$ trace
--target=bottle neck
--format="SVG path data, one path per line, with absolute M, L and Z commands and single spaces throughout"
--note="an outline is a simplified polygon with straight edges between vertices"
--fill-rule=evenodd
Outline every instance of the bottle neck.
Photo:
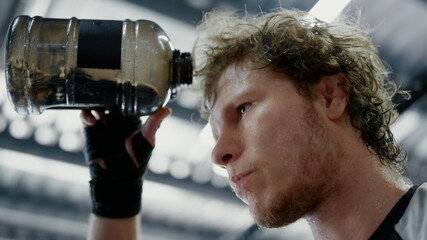
M 192 64 L 192 58 L 190 53 L 186 52 L 182 53 L 181 54 L 179 50 L 174 50 L 173 52 L 172 67 L 172 99 L 174 96 L 174 92 L 176 92 L 176 88 L 182 85 L 188 85 L 192 84 L 193 69 Z

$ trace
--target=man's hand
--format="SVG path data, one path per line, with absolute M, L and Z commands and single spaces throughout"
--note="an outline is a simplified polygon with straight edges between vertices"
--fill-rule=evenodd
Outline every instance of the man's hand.
M 82 111 L 81 117 L 84 127 L 84 132 L 86 143 L 84 154 L 90 169 L 91 177 L 90 183 L 93 212 L 96 216 L 111 218 L 126 218 L 134 216 L 140 211 L 142 187 L 142 179 L 147 167 L 148 162 L 155 144 L 155 134 L 162 120 L 169 115 L 171 111 L 167 108 L 163 108 L 148 118 L 145 124 L 141 128 L 141 122 L 139 118 L 134 116 L 125 117 L 116 112 L 108 114 L 98 111 L 94 112 L 88 111 Z

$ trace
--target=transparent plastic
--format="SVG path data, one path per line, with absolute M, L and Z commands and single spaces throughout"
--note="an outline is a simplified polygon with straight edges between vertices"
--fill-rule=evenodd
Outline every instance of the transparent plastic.
M 9 99 L 15 111 L 21 114 L 39 114 L 48 109 L 97 109 L 117 109 L 125 115 L 147 115 L 154 112 L 173 98 L 179 86 L 192 84 L 192 72 L 191 55 L 174 50 L 168 36 L 156 23 L 146 20 L 126 21 L 63 19 L 50 19 L 39 17 L 18 16 L 10 26 L 7 39 L 5 60 L 6 66 L 6 81 Z

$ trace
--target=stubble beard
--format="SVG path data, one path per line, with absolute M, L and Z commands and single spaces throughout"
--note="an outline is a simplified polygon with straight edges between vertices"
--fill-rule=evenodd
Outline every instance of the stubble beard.
M 342 151 L 328 132 L 322 123 L 318 114 L 310 102 L 306 108 L 305 119 L 302 124 L 302 129 L 294 136 L 294 141 L 301 146 L 299 158 L 298 156 L 300 173 L 290 184 L 286 183 L 286 188 L 282 189 L 276 194 L 274 198 L 265 205 L 259 204 L 255 204 L 251 206 L 250 211 L 254 218 L 257 225 L 270 228 L 282 227 L 288 225 L 313 212 L 316 208 L 323 200 L 327 196 L 334 191 L 334 187 L 333 180 L 339 166 L 338 160 L 341 156 Z

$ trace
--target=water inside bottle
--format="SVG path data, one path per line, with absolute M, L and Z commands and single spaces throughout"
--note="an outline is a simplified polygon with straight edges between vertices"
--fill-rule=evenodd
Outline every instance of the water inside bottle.
M 95 108 L 116 109 L 120 109 L 124 114 L 147 115 L 157 110 L 161 97 L 155 89 L 145 84 L 133 84 L 129 82 L 120 82 L 120 70 L 96 69 L 81 69 L 77 68 L 66 74 L 63 68 L 59 74 L 52 75 L 39 70 L 32 71 L 28 67 L 28 63 L 23 59 L 10 58 L 8 62 L 9 70 L 8 69 L 9 78 L 14 80 L 8 82 L 9 95 L 15 104 L 18 112 L 25 114 L 28 113 L 34 113 L 38 114 L 47 109 L 68 109 L 72 108 L 83 109 Z

